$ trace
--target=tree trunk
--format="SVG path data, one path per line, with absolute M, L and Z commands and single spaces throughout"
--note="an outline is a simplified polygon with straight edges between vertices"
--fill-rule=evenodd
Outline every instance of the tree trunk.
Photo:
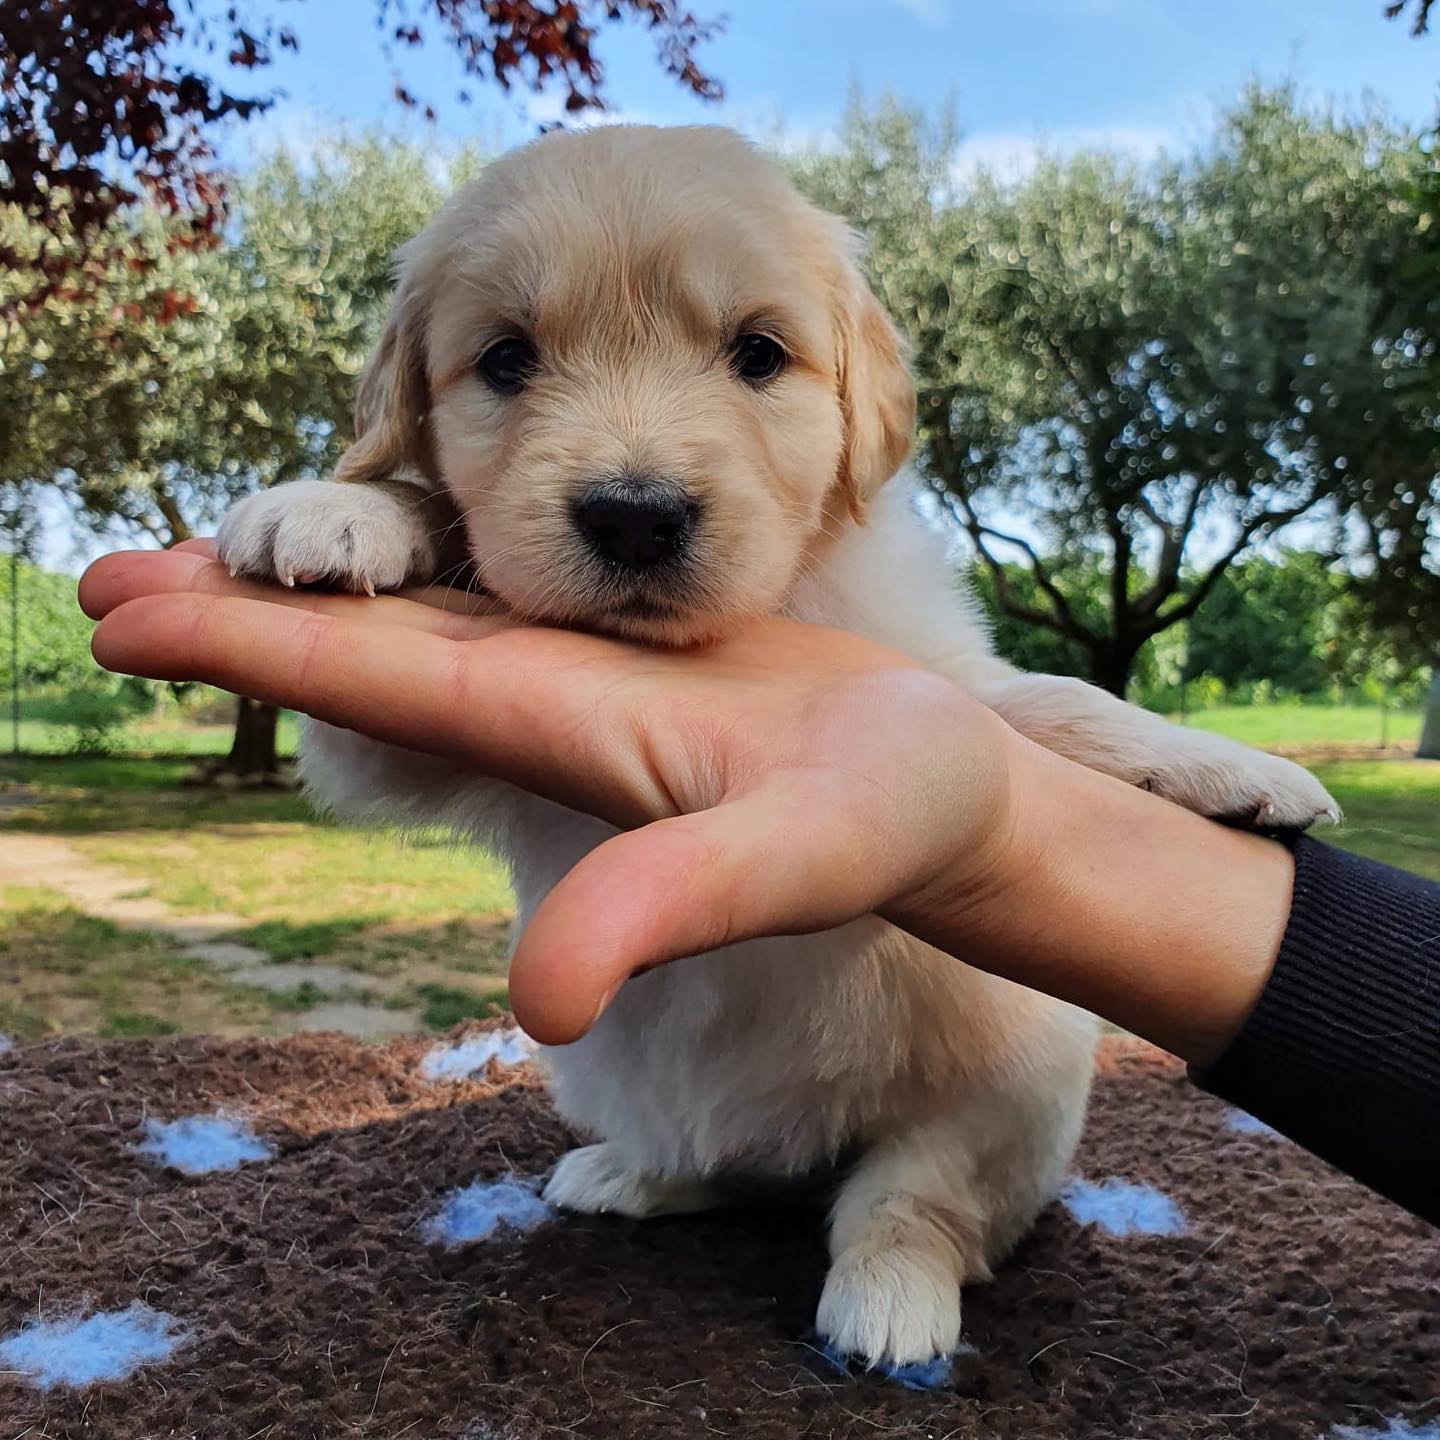
M 1440 759 L 1440 661 L 1433 669 L 1421 739 L 1417 752 L 1417 758 Z
M 1091 651 L 1090 660 L 1090 681 L 1121 699 L 1125 699 L 1131 672 L 1138 649 L 1111 644 Z
M 236 727 L 229 755 L 221 768 L 236 775 L 274 775 L 279 773 L 279 760 L 276 747 L 278 712 L 277 707 L 237 696 Z

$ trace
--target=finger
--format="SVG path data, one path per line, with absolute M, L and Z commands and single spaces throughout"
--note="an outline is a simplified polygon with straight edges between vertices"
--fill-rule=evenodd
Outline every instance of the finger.
M 108 669 L 160 680 L 198 680 L 416 751 L 465 759 L 480 771 L 620 824 L 635 824 L 666 811 L 657 783 L 635 785 L 636 767 L 622 768 L 610 737 L 627 732 L 627 723 L 613 723 L 627 681 L 643 654 L 600 639 L 479 618 L 468 620 L 465 644 L 409 625 L 395 626 L 362 617 L 291 605 L 268 593 L 266 599 L 187 593 L 146 595 L 119 606 L 100 622 L 91 641 L 96 660 Z
M 100 558 L 89 567 L 80 581 L 79 598 L 82 611 L 98 620 L 120 606 L 145 595 L 185 593 L 243 598 L 278 606 L 411 628 L 459 640 L 495 633 L 494 612 L 467 613 L 454 604 L 448 608 L 395 596 L 365 597 L 267 585 L 231 576 L 225 567 L 198 550 L 181 551 L 179 547 L 166 552 L 142 551 L 120 552 Z
M 463 616 L 502 616 L 510 613 L 498 598 L 487 592 L 441 585 L 405 587 L 396 593 L 399 598 Z
M 850 828 L 831 825 L 812 791 L 776 782 L 709 810 L 647 825 L 606 842 L 575 866 L 546 897 L 525 930 L 511 964 L 509 994 L 513 1011 L 527 1032 L 545 1044 L 568 1044 L 585 1034 L 628 977 L 653 967 L 751 938 L 826 930 L 866 912 L 854 899 L 868 892 L 857 880 L 866 863 L 845 838 Z
M 86 616 L 98 620 L 118 605 L 145 593 L 205 588 L 207 572 L 215 570 L 225 573 L 215 562 L 192 550 L 178 547 L 168 551 L 120 551 L 101 557 L 88 566 L 78 584 L 78 601 Z
M 171 547 L 171 553 L 179 552 L 203 555 L 214 559 L 218 554 L 218 541 L 213 537 L 201 537 L 187 540 Z

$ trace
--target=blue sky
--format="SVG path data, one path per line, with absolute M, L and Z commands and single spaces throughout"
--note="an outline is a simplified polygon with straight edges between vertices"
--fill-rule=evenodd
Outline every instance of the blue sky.
M 1404 23 L 1385 21 L 1380 0 L 975 0 L 688 0 L 699 13 L 727 15 L 726 32 L 703 50 L 706 65 L 727 87 L 725 103 L 708 106 L 688 96 L 654 64 L 649 38 L 635 27 L 611 28 L 600 41 L 611 97 L 621 118 L 667 123 L 717 121 L 766 137 L 778 128 L 818 137 L 835 124 L 852 81 L 871 97 L 887 91 L 938 110 L 953 99 L 964 134 L 964 158 L 1019 165 L 1041 143 L 1067 148 L 1098 143 L 1140 153 L 1183 144 L 1203 128 L 1207 116 L 1249 78 L 1294 79 L 1308 92 L 1357 99 L 1371 93 L 1402 117 L 1418 122 L 1432 117 L 1440 87 L 1440 34 L 1414 41 Z M 256 130 L 237 140 L 237 154 L 275 135 L 302 142 L 336 123 L 415 126 L 391 97 L 392 62 L 381 53 L 371 0 L 305 0 L 278 10 L 301 34 L 300 55 L 286 56 L 268 73 L 289 95 Z M 558 98 L 507 98 L 481 86 L 471 107 L 455 104 L 459 68 L 440 45 L 401 55 L 409 86 L 441 106 L 440 132 L 449 137 L 477 137 L 493 146 L 523 139 L 558 113 Z
M 1376 97 L 1400 117 L 1419 124 L 1434 118 L 1440 87 L 1440 33 L 1415 41 L 1404 24 L 1383 19 L 1383 0 L 890 0 L 687 0 L 699 14 L 728 16 L 725 32 L 703 50 L 703 64 L 727 87 L 726 101 L 710 106 L 687 95 L 655 65 L 650 37 L 635 27 L 609 28 L 600 39 L 608 92 L 619 118 L 657 123 L 722 122 L 767 140 L 783 129 L 798 139 L 821 140 L 835 126 L 853 83 L 871 98 L 888 91 L 938 112 L 952 101 L 963 133 L 958 169 L 983 162 L 1009 172 L 1022 169 L 1038 148 L 1101 145 L 1141 156 L 1184 145 L 1204 131 L 1207 118 L 1249 79 L 1292 79 L 1313 96 Z M 260 78 L 287 94 L 263 120 L 236 128 L 222 149 L 237 164 L 280 139 L 303 149 L 341 126 L 425 129 L 392 98 L 393 61 L 382 52 L 373 0 L 274 0 L 273 11 L 296 28 L 302 47 L 259 76 L 236 73 L 235 88 L 246 94 Z M 462 106 L 452 99 L 464 81 L 443 45 L 401 55 L 408 86 L 440 107 L 439 135 L 446 140 L 478 139 L 492 149 L 527 138 L 559 114 L 559 97 L 504 96 L 492 87 L 474 86 L 475 104 Z M 71 569 L 84 550 L 58 521 L 46 527 L 45 562 Z

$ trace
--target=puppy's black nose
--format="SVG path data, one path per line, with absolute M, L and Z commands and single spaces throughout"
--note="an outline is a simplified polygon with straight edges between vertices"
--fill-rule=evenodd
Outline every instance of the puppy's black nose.
M 679 557 L 688 544 L 698 507 L 685 493 L 672 485 L 653 483 L 611 483 L 594 486 L 579 497 L 574 508 L 575 524 L 592 550 L 603 558 L 631 570 L 649 569 Z

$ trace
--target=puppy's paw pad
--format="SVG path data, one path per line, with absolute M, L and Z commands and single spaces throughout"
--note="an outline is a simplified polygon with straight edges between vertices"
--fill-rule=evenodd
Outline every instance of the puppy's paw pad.
M 951 1270 L 928 1257 L 897 1247 L 877 1251 L 858 1247 L 840 1254 L 830 1268 L 817 1312 L 816 1327 L 830 1352 L 869 1369 L 878 1369 L 900 1380 L 922 1378 L 958 1351 L 961 1324 L 960 1283 Z
M 262 580 L 276 580 L 285 585 L 321 583 L 368 594 L 399 588 L 418 566 L 423 537 L 417 517 L 408 515 L 395 495 L 363 486 L 320 481 L 303 481 L 286 484 L 244 499 L 226 514 L 218 536 L 219 558 L 235 574 Z

